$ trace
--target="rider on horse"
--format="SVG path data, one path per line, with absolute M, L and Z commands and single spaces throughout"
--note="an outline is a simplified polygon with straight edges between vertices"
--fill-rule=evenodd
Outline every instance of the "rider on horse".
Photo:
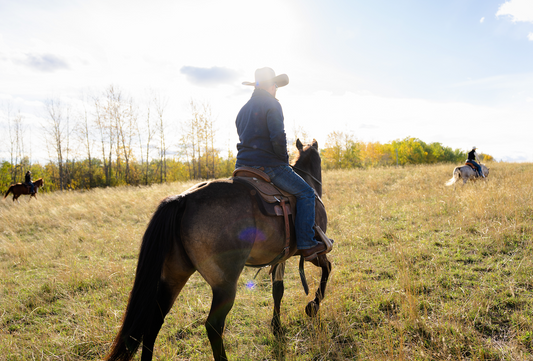
M 317 241 L 314 236 L 315 212 L 315 191 L 289 166 L 283 113 L 280 103 L 275 97 L 277 88 L 285 86 L 290 82 L 286 73 L 276 76 L 274 70 L 270 68 L 262 68 L 255 71 L 255 82 L 243 82 L 243 85 L 256 86 L 251 98 L 243 107 L 236 117 L 236 125 L 239 138 L 236 168 L 244 166 L 254 167 L 267 173 L 273 184 L 295 196 L 297 201 L 296 210 L 295 228 L 297 247 L 306 261 L 313 261 L 317 256 L 326 252 L 326 245 L 322 242 Z
M 478 172 L 479 176 L 485 178 L 485 175 L 484 175 L 480 165 L 478 164 L 479 160 L 478 156 L 476 152 L 476 147 L 474 146 L 470 152 L 468 154 L 468 158 L 466 162 L 469 163 L 473 164 L 476 168 Z
M 34 185 L 32 181 L 32 178 L 31 171 L 27 171 L 27 172 L 25 176 L 25 184 L 30 187 L 30 194 L 34 194 L 35 193 L 34 189 Z

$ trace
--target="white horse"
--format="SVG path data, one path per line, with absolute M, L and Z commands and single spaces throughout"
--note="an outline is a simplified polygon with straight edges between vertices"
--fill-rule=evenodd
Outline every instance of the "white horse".
M 468 165 L 459 166 L 454 169 L 452 178 L 445 184 L 448 186 L 455 184 L 459 179 L 463 179 L 463 185 L 470 179 L 476 180 L 475 179 L 479 178 L 477 172 Z M 489 173 L 489 168 L 484 165 L 485 164 L 480 163 L 481 168 L 483 173 L 486 178 Z

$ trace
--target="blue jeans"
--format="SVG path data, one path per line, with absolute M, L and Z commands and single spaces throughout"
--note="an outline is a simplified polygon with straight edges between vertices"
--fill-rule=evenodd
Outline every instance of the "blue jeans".
M 315 193 L 312 187 L 305 182 L 299 175 L 294 172 L 290 166 L 286 166 L 268 167 L 263 167 L 265 172 L 270 178 L 273 184 L 287 192 L 292 193 L 296 198 L 296 202 L 295 228 L 297 247 L 299 249 L 309 249 L 319 244 L 314 237 L 315 211 Z M 238 164 L 234 167 L 238 168 L 244 165 Z M 263 168 L 259 166 L 254 166 L 254 168 Z
M 470 163 L 474 164 L 477 169 L 478 173 L 478 174 L 481 178 L 482 174 L 482 170 L 480 165 L 475 161 L 469 160 Z

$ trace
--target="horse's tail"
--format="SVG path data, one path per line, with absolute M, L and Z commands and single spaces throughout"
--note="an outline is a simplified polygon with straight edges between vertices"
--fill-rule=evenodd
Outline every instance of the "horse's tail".
M 113 360 L 122 361 L 131 360 L 139 347 L 145 333 L 150 327 L 151 321 L 154 317 L 153 312 L 156 302 L 156 295 L 164 261 L 174 242 L 179 241 L 179 226 L 186 200 L 182 194 L 177 196 L 169 197 L 162 201 L 152 218 L 143 237 L 138 262 L 135 279 L 121 327 L 105 360 Z
M 454 184 L 460 177 L 461 176 L 461 172 L 460 167 L 456 167 L 453 172 L 453 175 L 451 179 L 444 185 L 449 186 L 450 186 Z
M 13 184 L 7 191 L 4 196 L 3 199 L 6 199 L 9 193 L 13 191 Z

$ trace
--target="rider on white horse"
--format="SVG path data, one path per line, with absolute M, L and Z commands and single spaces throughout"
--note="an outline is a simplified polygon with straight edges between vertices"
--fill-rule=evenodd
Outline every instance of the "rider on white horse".
M 479 176 L 485 178 L 485 175 L 484 175 L 480 165 L 479 164 L 480 162 L 478 156 L 476 152 L 476 147 L 475 145 L 469 153 L 468 152 L 468 157 L 467 162 L 473 164 L 477 169 Z

